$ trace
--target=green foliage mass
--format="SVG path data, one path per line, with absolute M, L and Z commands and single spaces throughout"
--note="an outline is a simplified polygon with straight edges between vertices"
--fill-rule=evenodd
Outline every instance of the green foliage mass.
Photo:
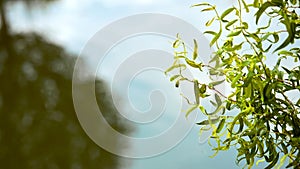
M 210 63 L 201 63 L 197 51 L 197 43 L 195 42 L 193 55 L 188 55 L 185 44 L 178 35 L 173 45 L 175 51 L 174 64 L 166 72 L 178 70 L 178 74 L 170 78 L 178 86 L 181 81 L 187 81 L 194 84 L 195 102 L 187 112 L 187 115 L 197 108 L 208 118 L 196 124 L 203 126 L 201 130 L 212 129 L 210 141 L 215 141 L 213 149 L 216 153 L 227 150 L 233 146 L 238 151 L 237 162 L 245 161 L 245 167 L 251 168 L 256 163 L 263 161 L 268 162 L 266 168 L 280 167 L 286 163 L 286 167 L 300 168 L 300 68 L 299 64 L 300 54 L 299 42 L 300 34 L 300 2 L 295 0 L 255 0 L 250 3 L 241 0 L 237 0 L 237 5 L 229 8 L 220 14 L 215 6 L 208 3 L 196 4 L 192 7 L 201 7 L 203 12 L 214 12 L 214 17 L 205 24 L 209 27 L 214 24 L 219 29 L 206 31 L 203 33 L 213 36 L 209 44 L 217 50 L 212 54 Z M 221 81 L 212 80 L 209 84 L 193 79 L 187 79 L 182 73 L 187 66 L 199 71 L 208 70 L 211 77 L 218 76 Z M 209 113 L 200 100 L 208 97 L 213 91 L 214 98 L 211 102 L 216 108 L 214 112 Z M 226 95 L 217 89 L 218 85 L 228 83 L 231 89 L 231 93 Z M 287 59 L 294 66 L 286 66 L 282 63 Z M 274 65 L 267 64 L 266 59 L 275 61 Z M 245 19 L 246 14 L 252 16 Z M 231 112 L 237 112 L 234 116 Z

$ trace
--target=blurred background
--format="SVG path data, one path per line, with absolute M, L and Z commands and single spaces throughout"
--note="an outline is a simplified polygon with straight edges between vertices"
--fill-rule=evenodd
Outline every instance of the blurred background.
M 177 146 L 168 152 L 154 157 L 142 159 L 131 159 L 119 157 L 104 150 L 93 142 L 85 133 L 79 123 L 75 113 L 72 98 L 72 83 L 73 69 L 76 58 L 85 44 L 93 34 L 106 25 L 118 19 L 135 14 L 147 12 L 153 12 L 164 13 L 178 17 L 187 21 L 203 31 L 205 23 L 210 17 L 201 15 L 198 9 L 190 9 L 191 5 L 200 2 L 193 0 L 189 1 L 169 0 L 131 0 L 125 1 L 117 0 L 0 0 L 0 94 L 0 168 L 11 169 L 23 168 L 28 169 L 119 169 L 179 169 L 186 168 L 190 169 L 213 168 L 241 168 L 235 165 L 235 151 L 223 152 L 213 159 L 208 157 L 213 154 L 206 142 L 199 144 L 199 127 L 195 126 L 185 139 Z M 154 131 L 161 132 L 165 129 L 151 126 L 147 128 L 135 124 L 131 124 L 120 115 L 112 103 L 112 98 L 108 88 L 109 83 L 106 78 L 99 75 L 96 80 L 96 96 L 99 107 L 110 125 L 118 131 L 124 134 L 139 137 L 147 136 Z M 139 101 L 140 109 L 147 109 L 147 104 L 143 108 L 143 89 L 148 90 L 146 83 L 144 87 L 138 86 L 130 90 L 135 90 L 139 94 L 133 100 Z M 215 4 L 224 9 L 231 5 L 232 1 L 223 2 L 210 0 Z M 90 64 L 96 64 L 91 60 L 81 60 L 82 66 L 88 68 Z M 87 76 L 82 84 L 84 88 L 86 84 L 95 82 Z M 169 45 L 170 52 L 172 52 L 171 44 L 166 40 L 159 43 Z M 118 140 L 111 140 L 111 144 L 118 145 Z M 164 126 L 170 118 L 161 122 Z M 134 145 L 128 143 L 128 147 L 134 149 Z M 122 92 L 118 100 L 122 103 Z M 85 93 L 81 93 L 84 103 Z
M 27 0 L 21 1 L 6 1 L 0 0 L 1 23 L 0 44 L 0 168 L 13 169 L 21 168 L 28 169 L 55 169 L 62 168 L 83 169 L 92 168 L 96 169 L 103 168 L 123 168 L 126 164 L 122 161 L 122 167 L 120 158 L 103 150 L 90 139 L 87 136 L 81 127 L 76 117 L 72 99 L 72 73 L 76 57 L 65 50 L 64 47 L 48 40 L 46 36 L 33 31 L 13 31 L 14 23 L 15 18 L 23 17 L 37 9 L 42 10 L 52 3 L 51 1 L 33 1 Z M 129 126 L 122 123 L 115 108 L 113 107 L 108 93 L 103 80 L 99 79 L 96 82 L 96 94 L 97 98 L 101 98 L 100 106 L 104 115 L 109 123 L 115 128 L 120 131 L 129 131 Z M 9 15 L 14 5 L 21 5 L 24 9 L 22 15 L 10 17 Z M 111 140 L 111 144 L 118 145 L 118 140 Z M 92 79 L 85 78 L 86 83 L 92 82 Z M 86 93 L 81 93 L 83 99 Z

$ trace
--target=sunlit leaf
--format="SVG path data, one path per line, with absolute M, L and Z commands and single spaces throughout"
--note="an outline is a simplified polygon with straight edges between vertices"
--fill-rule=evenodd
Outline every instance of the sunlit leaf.
M 192 67 L 202 69 L 202 64 L 201 63 L 199 64 L 195 63 L 194 61 L 190 60 L 187 58 L 185 60 L 188 65 Z
M 244 6 L 247 13 L 249 12 L 249 9 L 247 3 L 243 0 L 242 1 L 242 2 Z
M 213 31 L 205 31 L 204 34 L 210 34 L 215 36 L 216 34 L 217 36 L 217 33 Z
M 208 26 L 210 26 L 214 21 L 216 17 L 213 17 L 213 18 L 208 21 L 207 21 L 205 25 Z
M 228 30 L 230 29 L 228 28 L 239 20 L 237 19 L 230 21 L 226 24 L 225 28 Z
M 198 44 L 196 40 L 194 38 L 193 43 L 194 41 L 194 47 L 193 56 L 193 60 L 195 60 L 198 56 Z
M 199 84 L 197 80 L 194 80 L 194 89 L 195 99 L 198 106 L 199 102 L 199 96 L 200 92 L 199 88 Z
M 176 39 L 178 40 L 175 40 L 173 44 L 173 48 L 178 48 L 180 44 L 180 40 Z
M 203 6 L 209 6 L 210 4 L 206 2 L 202 2 L 204 3 L 195 4 L 190 7 Z
M 201 12 L 210 11 L 214 10 L 216 8 L 213 6 L 211 7 L 209 7 L 201 10 Z
M 200 104 L 199 108 L 201 111 L 203 113 L 207 115 L 207 113 L 206 109 L 202 106 Z
M 185 117 L 188 117 L 190 113 L 194 111 L 194 110 L 198 108 L 198 105 L 194 105 L 186 111 L 186 113 Z
M 174 69 L 178 68 L 182 68 L 185 69 L 186 67 L 186 65 L 184 64 L 177 64 L 175 65 L 174 65 L 169 68 L 165 71 L 165 74 L 173 70 Z
M 173 81 L 179 77 L 181 76 L 179 75 L 175 75 L 171 77 L 170 80 L 171 81 Z
M 224 22 L 225 21 L 224 18 L 234 10 L 236 9 L 233 7 L 232 8 L 228 8 L 228 9 L 224 11 L 220 17 L 220 19 Z
M 236 82 L 241 78 L 242 74 L 242 72 L 241 72 L 232 80 L 231 85 L 231 86 L 233 89 L 236 85 Z
M 219 32 L 217 33 L 219 34 L 216 34 L 213 38 L 210 43 L 210 46 L 213 46 L 220 37 L 222 32 L 221 28 Z
M 240 30 L 232 32 L 226 36 L 231 37 L 239 35 L 242 31 Z

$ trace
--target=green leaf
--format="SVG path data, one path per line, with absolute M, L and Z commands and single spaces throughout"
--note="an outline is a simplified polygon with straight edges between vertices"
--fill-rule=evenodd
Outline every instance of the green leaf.
M 181 67 L 185 69 L 186 67 L 186 65 L 184 64 L 176 64 L 178 65 L 174 65 L 169 68 L 165 71 L 165 74 L 171 71 L 176 68 L 180 68 Z
M 227 37 L 231 37 L 239 35 L 242 31 L 243 30 L 237 30 L 239 31 L 231 32 L 231 33 L 227 35 Z
M 210 4 L 206 2 L 202 2 L 204 3 L 195 4 L 190 7 L 203 6 L 210 6 Z
M 205 31 L 204 34 L 210 34 L 215 36 L 216 34 L 217 36 L 217 33 L 213 31 Z
M 263 157 L 264 153 L 264 146 L 263 142 L 259 141 L 257 144 L 259 152 L 260 153 L 258 157 Z M 264 159 L 263 161 L 265 161 Z M 257 163 L 257 165 L 258 165 L 258 164 Z
M 231 110 L 231 105 L 232 103 L 228 101 L 227 100 L 226 107 L 227 110 Z
M 259 9 L 255 15 L 256 15 L 256 24 L 258 24 L 259 19 L 264 11 L 269 7 L 274 6 L 271 2 L 268 1 L 264 3 Z
M 207 115 L 207 111 L 206 110 L 203 106 L 199 106 L 199 108 L 201 111 L 203 113 Z
M 289 51 L 285 50 L 283 50 L 278 53 L 280 55 L 293 56 L 293 53 Z
M 300 107 L 300 100 L 299 98 L 296 104 L 297 105 L 299 105 Z
M 230 47 L 223 48 L 226 49 L 228 51 L 237 51 L 241 49 L 244 42 L 241 42 L 240 44 Z
M 202 84 L 200 88 L 200 93 L 203 94 L 206 92 L 206 87 L 208 87 L 204 84 Z
M 279 154 L 278 152 L 276 156 L 272 161 L 265 169 L 272 169 L 276 164 L 279 158 Z
M 223 118 L 220 122 L 216 130 L 216 133 L 219 133 L 223 128 L 225 124 L 225 119 Z
M 194 41 L 194 47 L 193 56 L 193 60 L 195 60 L 197 58 L 198 54 L 198 45 L 196 40 L 194 38 L 193 43 Z
M 214 106 L 217 107 L 217 103 L 216 103 L 211 100 L 210 99 L 210 103 Z
M 199 84 L 197 80 L 194 80 L 194 89 L 195 99 L 198 106 L 199 102 L 199 96 L 200 92 L 199 88 Z
M 198 105 L 194 105 L 186 111 L 186 113 L 185 117 L 188 117 L 191 112 L 193 112 L 197 107 L 198 109 Z
M 227 20 L 224 20 L 225 17 L 234 10 L 236 9 L 233 7 L 231 8 L 230 8 L 224 11 L 221 16 L 220 19 L 224 22 Z
M 229 30 L 229 27 L 238 21 L 238 19 L 234 19 L 236 20 L 233 20 L 227 23 L 225 27 L 225 29 Z
M 235 134 L 240 133 L 243 131 L 244 124 L 243 119 L 243 117 L 241 117 L 237 120 L 239 120 L 239 129 L 237 133 Z
M 219 106 L 223 103 L 222 102 L 218 94 L 215 94 L 215 99 L 217 103 L 218 107 Z
M 289 74 L 291 74 L 291 71 L 288 69 L 282 66 L 283 69 Z
M 205 125 L 214 124 L 218 122 L 220 117 L 217 118 L 208 120 L 206 120 L 196 123 L 198 125 Z
M 279 41 L 279 37 L 277 33 L 273 33 L 272 36 L 273 34 L 274 41 L 271 43 L 277 43 Z
M 254 34 L 251 34 L 245 35 L 251 37 L 253 39 L 258 43 L 262 42 L 261 41 L 261 40 L 257 35 L 253 33 Z
M 232 88 L 235 88 L 236 84 L 236 83 L 240 78 L 242 76 L 242 72 L 241 72 L 232 80 L 231 85 Z
M 277 6 L 282 6 L 283 2 L 283 0 L 271 0 L 272 3 Z
M 212 113 L 208 113 L 208 115 L 214 115 L 221 111 L 223 108 L 224 110 L 224 106 L 218 106 L 218 104 L 216 108 Z
M 216 86 L 224 82 L 225 80 L 226 79 L 220 81 L 216 81 L 209 83 L 209 86 Z
M 213 69 L 210 69 L 209 71 L 209 75 L 217 75 L 219 73 Z M 209 86 L 212 86 L 212 84 L 209 84 Z
M 180 80 L 177 80 L 175 84 L 175 87 L 178 88 L 179 86 Z
M 208 26 L 210 26 L 214 21 L 216 17 L 213 17 L 211 20 L 207 21 L 205 25 Z
M 178 55 L 174 56 L 174 59 L 178 59 L 187 58 L 183 55 Z
M 253 5 L 255 7 L 259 7 L 259 0 L 254 0 Z
M 281 49 L 285 47 L 289 44 L 294 42 L 295 35 L 296 29 L 296 24 L 294 22 L 290 22 L 289 18 L 285 15 L 284 16 L 284 20 L 281 21 L 285 26 L 288 33 L 288 36 L 282 44 L 276 49 L 275 50 L 274 52 Z
M 270 49 L 272 46 L 272 44 L 270 44 L 267 48 L 262 50 L 263 52 L 267 53 Z
M 282 44 L 277 48 L 276 48 L 274 52 L 278 51 L 278 50 L 282 49 L 288 45 L 288 44 L 293 43 L 295 35 L 294 32 L 296 31 L 292 30 L 287 30 L 289 34 L 288 36 Z M 291 25 L 293 25 L 292 23 Z
M 241 23 L 245 26 L 243 26 L 244 29 L 248 29 L 249 26 L 247 22 L 243 22 Z
M 170 80 L 171 81 L 173 81 L 182 75 L 175 75 L 171 77 Z
M 202 67 L 202 64 L 201 63 L 197 64 L 193 61 L 188 59 L 187 57 L 185 60 L 188 65 L 195 68 L 199 68 L 201 71 Z
M 249 9 L 247 3 L 243 0 L 242 1 L 242 2 L 244 6 L 247 13 L 249 12 Z
M 221 30 L 217 33 L 219 34 L 216 34 L 212 40 L 211 39 L 210 46 L 212 46 L 215 44 L 213 43 L 217 43 L 216 42 L 219 38 L 222 32 L 222 29 L 219 29 Z
M 242 117 L 241 116 L 245 115 L 242 113 L 240 113 L 236 116 L 235 117 L 231 123 L 231 124 L 228 130 L 231 135 L 233 133 L 233 129 L 237 121 L 238 120 Z
M 215 7 L 213 5 L 212 7 L 206 8 L 201 10 L 201 12 L 210 11 L 215 10 Z
M 173 48 L 178 48 L 180 44 L 180 40 L 178 39 L 176 40 L 175 40 L 173 44 Z

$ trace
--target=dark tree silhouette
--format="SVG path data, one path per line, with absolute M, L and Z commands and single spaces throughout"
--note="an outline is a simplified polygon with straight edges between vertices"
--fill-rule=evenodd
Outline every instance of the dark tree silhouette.
M 42 37 L 34 33 L 20 34 L 15 34 L 10 32 L 9 25 L 5 15 L 5 1 L 0 1 L 1 22 L 0 45 L 0 162 L 1 168 L 12 169 L 22 168 L 27 169 L 31 169 L 60 168 L 65 169 L 69 168 L 96 169 L 112 169 L 120 167 L 120 158 L 105 151 L 92 142 L 84 132 L 81 127 L 76 117 L 72 100 L 72 74 L 75 58 L 65 52 L 63 48 L 47 41 Z M 121 131 L 127 131 L 125 124 L 120 119 L 117 115 L 116 109 L 109 104 L 102 104 L 102 109 L 105 117 L 114 117 L 109 122 L 117 129 Z M 109 96 L 105 88 L 104 82 L 100 80 L 96 80 L 96 89 L 97 97 L 106 103 L 110 103 Z M 118 140 L 114 140 L 113 144 L 118 144 Z M 86 83 L 91 83 L 88 79 Z

